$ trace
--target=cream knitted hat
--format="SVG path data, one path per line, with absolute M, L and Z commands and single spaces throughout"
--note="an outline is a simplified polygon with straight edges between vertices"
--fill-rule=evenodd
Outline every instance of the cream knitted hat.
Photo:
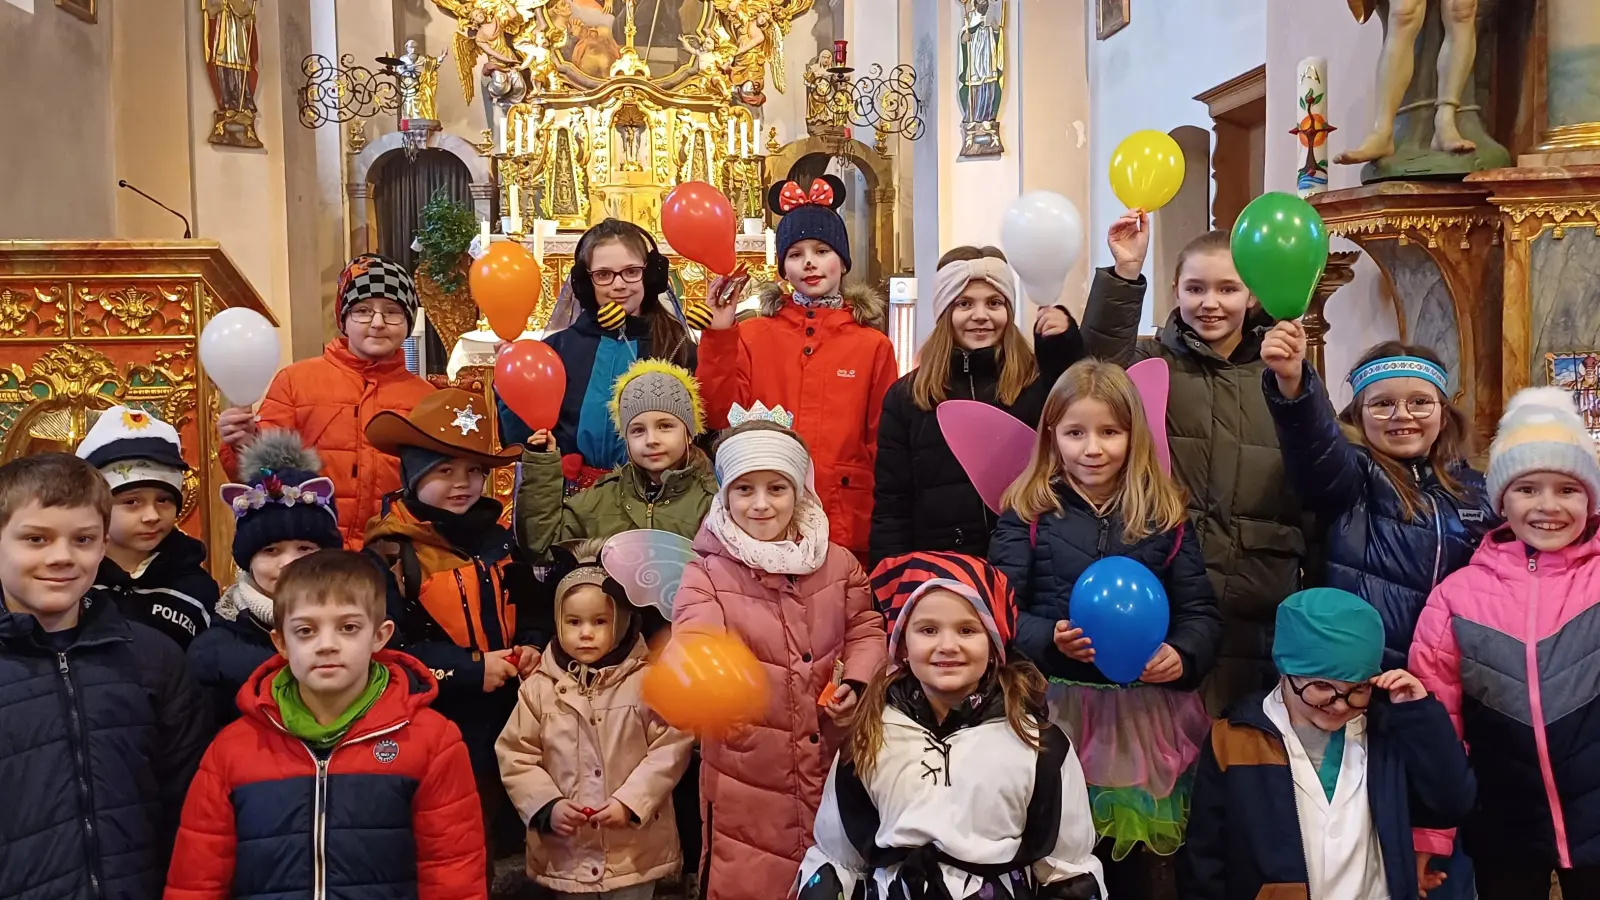
M 1490 461 L 1487 473 L 1487 488 L 1496 513 L 1501 513 L 1503 493 L 1516 478 L 1534 472 L 1556 472 L 1571 476 L 1584 484 L 1592 512 L 1600 511 L 1600 463 L 1595 442 L 1587 430 L 1568 392 L 1556 387 L 1541 387 L 1521 390 L 1512 398 L 1500 420 L 1490 451 Z

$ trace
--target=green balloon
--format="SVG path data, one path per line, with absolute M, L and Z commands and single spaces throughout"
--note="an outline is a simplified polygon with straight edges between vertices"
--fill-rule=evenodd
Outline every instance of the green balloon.
M 1294 195 L 1274 191 L 1257 197 L 1240 213 L 1231 237 L 1232 258 L 1240 277 L 1267 313 L 1279 321 L 1297 319 L 1307 311 L 1315 288 L 1325 268 L 1329 252 L 1329 239 L 1323 219 L 1309 203 Z

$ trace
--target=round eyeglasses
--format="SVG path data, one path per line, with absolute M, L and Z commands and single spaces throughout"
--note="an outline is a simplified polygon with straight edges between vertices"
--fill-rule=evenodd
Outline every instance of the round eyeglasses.
M 1296 679 L 1292 677 L 1287 680 L 1291 689 L 1305 704 L 1318 709 L 1326 709 L 1342 699 L 1351 709 L 1366 709 L 1371 702 L 1372 684 L 1360 684 L 1346 691 L 1341 691 L 1328 682 L 1320 680 L 1312 680 L 1297 684 Z
M 348 314 L 349 319 L 358 324 L 364 325 L 371 324 L 375 319 L 386 325 L 404 325 L 407 320 L 406 314 L 402 312 L 394 312 L 380 313 L 366 308 L 357 308 Z
M 590 272 L 591 281 L 598 286 L 609 286 L 619 277 L 627 284 L 637 283 L 641 281 L 645 271 L 644 266 L 630 266 L 618 271 L 606 269 L 595 270 Z
M 1421 397 L 1413 397 L 1404 401 L 1403 406 L 1410 417 L 1418 420 L 1430 418 L 1440 405 L 1436 399 Z M 1399 401 L 1387 398 L 1383 398 L 1365 404 L 1365 408 L 1374 419 L 1384 421 L 1394 418 L 1402 405 Z

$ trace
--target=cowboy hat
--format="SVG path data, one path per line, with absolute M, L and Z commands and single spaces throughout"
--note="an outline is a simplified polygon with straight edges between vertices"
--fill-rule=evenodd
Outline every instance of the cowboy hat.
M 419 401 L 407 417 L 388 409 L 375 415 L 364 430 L 368 441 L 377 449 L 397 457 L 402 446 L 417 447 L 453 458 L 469 459 L 492 469 L 516 462 L 522 451 L 521 445 L 514 444 L 495 453 L 489 420 L 492 410 L 481 395 L 454 388 L 445 388 L 428 395 Z

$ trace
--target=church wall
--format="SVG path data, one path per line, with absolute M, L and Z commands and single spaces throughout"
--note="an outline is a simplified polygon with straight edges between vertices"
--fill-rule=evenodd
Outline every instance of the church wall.
M 0 171 L 6 174 L 6 188 L 0 195 L 0 239 L 32 238 L 54 240 L 111 238 L 116 234 L 115 175 L 111 77 L 113 16 L 122 0 L 101 0 L 99 22 L 91 25 L 56 8 L 50 0 L 36 0 L 32 14 L 17 6 L 0 2 L 0 90 L 0 116 L 7 138 L 0 141 Z
M 1344 3 L 1333 0 L 1309 4 L 1301 0 L 1267 0 L 1268 22 L 1266 168 L 1265 186 L 1268 191 L 1294 191 L 1301 150 L 1296 137 L 1288 133 L 1296 124 L 1297 63 L 1308 56 L 1327 58 L 1329 123 L 1339 129 L 1330 136 L 1329 159 L 1361 142 L 1370 126 L 1375 78 L 1382 39 L 1382 25 L 1376 21 L 1358 25 Z M 1325 355 L 1327 380 L 1335 403 L 1342 406 L 1351 394 L 1343 379 L 1361 353 L 1374 343 L 1399 337 L 1392 304 L 1383 295 L 1381 273 L 1365 253 L 1355 268 L 1355 280 L 1332 296 L 1324 312 L 1331 325 Z M 1330 190 L 1359 186 L 1360 167 L 1330 164 Z M 1356 245 L 1335 237 L 1333 250 L 1354 250 Z
M 1109 227 L 1125 210 L 1112 192 L 1107 174 L 1113 150 L 1128 134 L 1145 128 L 1166 133 L 1186 124 L 1210 130 L 1213 124 L 1205 105 L 1192 97 L 1267 62 L 1269 38 L 1266 4 L 1221 0 L 1186 0 L 1169 4 L 1133 3 L 1130 25 L 1103 41 L 1095 40 L 1095 4 L 1086 4 L 1088 77 L 1092 103 L 1089 128 L 1091 201 L 1085 220 L 1093 266 L 1110 265 L 1111 257 L 1104 240 Z M 1307 3 L 1302 0 L 1273 0 L 1272 5 L 1286 10 L 1343 5 L 1334 1 Z M 1151 261 L 1144 272 L 1153 285 L 1170 284 L 1170 274 L 1155 272 Z M 1144 331 L 1153 329 L 1151 297 L 1146 298 Z M 1157 212 L 1155 229 L 1161 228 Z
M 192 173 L 186 57 L 185 5 L 120 2 L 111 8 L 114 141 L 114 174 L 105 188 L 113 191 L 117 179 L 125 179 L 193 220 Z M 117 238 L 139 240 L 169 240 L 181 238 L 183 225 L 177 218 L 130 191 L 114 190 Z

